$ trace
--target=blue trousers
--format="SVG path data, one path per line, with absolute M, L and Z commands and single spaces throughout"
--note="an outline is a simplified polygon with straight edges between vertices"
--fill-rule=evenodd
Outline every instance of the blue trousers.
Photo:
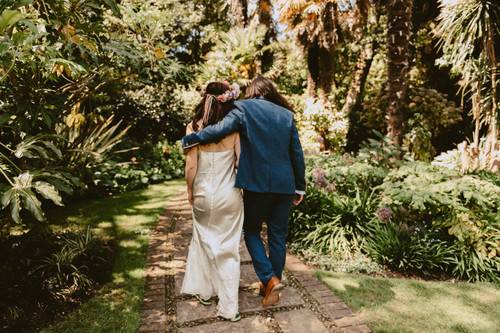
M 245 216 L 243 229 L 243 233 L 246 245 L 251 257 L 255 271 L 259 279 L 266 285 L 269 280 L 274 276 L 281 279 L 285 263 L 286 253 L 286 241 L 288 229 L 288 221 L 292 205 L 293 195 L 265 193 L 257 193 L 248 191 L 244 191 L 244 208 Z M 266 222 L 269 248 L 269 255 L 267 255 L 260 233 L 264 222 Z

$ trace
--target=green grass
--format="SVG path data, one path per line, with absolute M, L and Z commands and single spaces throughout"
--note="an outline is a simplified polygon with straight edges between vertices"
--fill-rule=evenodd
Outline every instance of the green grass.
M 97 332 L 136 332 L 139 322 L 143 296 L 145 256 L 148 245 L 148 235 L 157 220 L 158 216 L 164 211 L 168 199 L 184 189 L 183 181 L 173 181 L 168 183 L 153 185 L 146 189 L 127 193 L 111 198 L 77 203 L 60 210 L 56 217 L 50 217 L 53 229 L 79 227 L 90 225 L 96 236 L 114 240 L 117 245 L 116 254 L 111 281 L 103 286 L 92 299 L 86 302 L 62 321 L 42 330 L 43 333 L 82 332 L 88 333 Z
M 375 332 L 395 332 L 399 333 L 412 332 L 455 332 L 460 333 L 471 332 L 499 332 L 500 326 L 500 290 L 498 286 L 485 283 L 467 283 L 435 282 L 406 279 L 386 278 L 376 278 L 360 275 L 318 271 L 318 277 L 330 287 L 354 312 L 359 313 L 367 325 Z

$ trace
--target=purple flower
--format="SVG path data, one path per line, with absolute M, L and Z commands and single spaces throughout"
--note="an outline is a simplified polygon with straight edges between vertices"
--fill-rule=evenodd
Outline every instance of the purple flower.
M 336 187 L 335 183 L 331 182 L 327 179 L 325 171 L 321 168 L 319 167 L 314 169 L 312 174 L 313 176 L 313 181 L 316 186 L 320 189 L 324 189 L 328 192 L 332 192 L 336 191 Z
M 383 208 L 379 208 L 376 213 L 379 219 L 384 222 L 390 222 L 390 221 L 392 217 L 392 211 L 390 208 L 386 207 L 381 207 Z
M 321 168 L 318 167 L 313 170 L 313 180 L 316 186 L 320 187 L 321 188 L 325 188 L 329 183 L 326 177 L 326 175 L 325 171 Z

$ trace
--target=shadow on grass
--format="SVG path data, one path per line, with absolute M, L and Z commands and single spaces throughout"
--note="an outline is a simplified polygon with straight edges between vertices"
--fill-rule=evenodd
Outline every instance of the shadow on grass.
M 334 274 L 327 272 L 318 272 L 317 275 L 322 280 L 333 290 L 335 294 L 341 297 L 346 302 L 349 307 L 355 311 L 370 307 L 375 307 L 390 301 L 395 297 L 395 293 L 392 290 L 393 285 L 389 280 L 373 279 L 354 279 L 346 280 L 345 278 L 337 279 Z
M 59 211 L 51 220 L 51 226 L 54 230 L 90 226 L 96 236 L 112 240 L 116 245 L 114 265 L 110 281 L 99 290 L 96 295 L 60 322 L 43 330 L 44 333 L 69 332 L 135 332 L 138 328 L 143 297 L 145 256 L 148 247 L 149 233 L 166 206 L 172 196 L 182 192 L 183 188 L 181 181 L 175 181 L 162 184 L 152 185 L 147 189 L 131 192 L 110 198 L 75 203 L 68 207 Z
M 361 314 L 365 321 L 375 333 L 382 332 L 402 332 L 482 333 L 497 332 L 500 325 L 500 287 L 489 283 L 468 283 L 464 282 L 454 283 L 447 281 L 427 281 L 396 278 L 377 278 L 354 274 L 327 272 L 317 272 L 319 278 L 329 286 L 333 291 L 338 296 L 355 311 Z

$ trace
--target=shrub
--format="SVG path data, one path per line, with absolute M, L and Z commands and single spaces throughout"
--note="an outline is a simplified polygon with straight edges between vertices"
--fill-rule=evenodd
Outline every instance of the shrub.
M 428 275 L 447 270 L 449 265 L 454 259 L 454 248 L 449 244 L 432 233 L 436 231 L 419 230 L 416 228 L 411 229 L 405 224 L 388 223 L 386 224 L 378 224 L 366 244 L 366 250 L 372 259 L 381 264 L 383 264 L 394 270 L 422 275 Z
M 320 157 L 309 161 L 308 176 L 309 183 L 306 200 L 294 210 L 292 217 L 293 221 L 290 227 L 290 236 L 292 240 L 300 240 L 301 247 L 313 249 L 319 252 L 346 257 L 350 256 L 355 250 L 360 248 L 364 238 L 368 233 L 378 205 L 378 201 L 374 186 L 383 179 L 384 170 L 359 162 L 348 165 L 344 159 Z
M 125 161 L 119 162 L 111 160 L 95 166 L 93 169 L 93 180 L 94 184 L 99 191 L 106 193 L 119 193 L 145 187 L 149 184 L 158 183 L 167 180 L 178 178 L 183 176 L 184 168 L 184 156 L 179 145 L 170 145 L 161 143 L 154 145 L 148 142 L 138 149 L 131 148 L 127 149 L 127 154 L 122 159 L 129 158 L 129 161 Z
M 498 175 L 488 172 L 464 175 L 459 172 L 421 162 L 405 161 L 392 163 L 392 152 L 372 142 L 372 149 L 357 157 L 348 156 L 315 156 L 308 159 L 307 164 L 308 187 L 306 200 L 293 211 L 290 229 L 290 238 L 296 251 L 303 252 L 313 251 L 319 255 L 328 255 L 332 258 L 352 258 L 355 253 L 364 253 L 378 263 L 399 272 L 423 275 L 448 274 L 460 279 L 472 281 L 498 281 L 500 241 L 500 190 Z
M 89 229 L 81 231 L 67 231 L 60 233 L 52 233 L 48 228 L 44 228 L 40 227 L 23 234 L 10 236 L 0 239 L 0 251 L 2 255 L 0 262 L 0 320 L 4 329 L 8 331 L 14 331 L 21 327 L 28 327 L 28 331 L 36 331 L 32 327 L 44 322 L 49 318 L 55 318 L 70 311 L 81 301 L 87 299 L 98 286 L 109 281 L 112 266 L 113 252 L 108 242 L 94 236 Z
M 463 279 L 471 280 L 491 280 L 497 270 L 500 260 L 496 254 L 500 249 L 499 236 L 500 232 L 498 220 L 500 205 L 500 187 L 489 181 L 475 175 L 461 175 L 459 172 L 422 163 L 411 163 L 403 166 L 390 172 L 381 186 L 382 205 L 389 206 L 395 213 L 395 219 L 400 223 L 405 223 L 411 227 L 416 226 L 416 220 L 430 230 L 440 230 L 439 239 L 444 240 L 455 247 L 453 275 Z

